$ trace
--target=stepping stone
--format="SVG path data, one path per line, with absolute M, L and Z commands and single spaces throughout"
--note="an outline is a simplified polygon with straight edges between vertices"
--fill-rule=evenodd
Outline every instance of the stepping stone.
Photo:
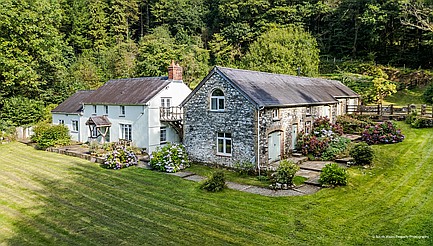
M 304 169 L 308 170 L 317 171 L 321 172 L 321 170 L 326 164 L 331 163 L 333 162 L 331 161 L 307 161 L 300 164 L 300 169 Z
M 296 171 L 296 176 L 299 176 L 304 177 L 308 179 L 314 178 L 318 176 L 320 176 L 320 172 L 316 171 L 306 170 L 302 169 L 297 172 Z
M 322 188 L 319 186 L 307 184 L 305 184 L 299 187 L 294 188 L 294 190 L 295 190 L 302 193 L 307 195 L 309 194 L 313 194 L 319 191 Z
M 317 176 L 317 177 L 310 179 L 306 180 L 304 183 L 304 184 L 316 186 L 321 186 L 321 185 L 318 181 L 320 177 L 321 176 Z
M 200 182 L 206 179 L 205 177 L 197 175 L 190 175 L 192 176 L 188 176 L 184 178 L 184 179 L 196 182 Z
M 167 173 L 167 174 L 179 177 L 184 178 L 195 175 L 195 173 L 189 172 L 185 172 L 181 171 L 179 172 L 171 173 Z

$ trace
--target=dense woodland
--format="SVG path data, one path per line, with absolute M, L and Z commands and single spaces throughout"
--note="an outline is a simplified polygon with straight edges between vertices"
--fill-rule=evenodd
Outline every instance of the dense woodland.
M 350 83 L 354 77 L 341 72 L 359 73 L 359 65 L 354 70 L 352 64 L 382 64 L 388 66 L 422 69 L 433 69 L 433 26 L 429 20 L 433 17 L 433 4 L 427 1 L 371 0 L 284 0 L 67 0 L 2 0 L 0 12 L 0 124 L 26 125 L 39 121 L 57 104 L 79 89 L 93 89 L 114 78 L 167 75 L 167 67 L 171 60 L 177 60 L 184 68 L 184 79 L 192 88 L 206 75 L 212 66 L 216 65 L 281 73 L 315 76 L 326 73 L 340 74 L 338 78 Z M 378 74 L 375 67 L 360 65 L 363 74 Z M 389 76 L 382 76 L 378 71 L 385 83 Z

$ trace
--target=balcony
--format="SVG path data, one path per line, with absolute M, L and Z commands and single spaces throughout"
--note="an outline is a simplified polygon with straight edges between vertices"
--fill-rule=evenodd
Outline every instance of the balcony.
M 178 106 L 174 107 L 160 107 L 160 120 L 163 121 L 167 122 L 176 121 L 182 121 L 183 119 L 183 108 L 181 107 Z

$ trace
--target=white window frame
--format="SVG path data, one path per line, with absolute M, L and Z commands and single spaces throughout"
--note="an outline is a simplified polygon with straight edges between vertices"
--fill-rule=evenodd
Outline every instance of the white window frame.
M 311 115 L 311 106 L 307 106 L 306 109 L 306 115 Z
M 210 110 L 213 111 L 217 112 L 221 112 L 225 111 L 225 96 L 224 92 L 220 89 L 216 89 L 212 91 L 210 98 Z M 219 90 L 223 95 L 222 96 L 212 95 Z
M 99 134 L 98 135 L 98 130 L 96 125 L 91 125 L 90 132 L 91 139 L 92 138 L 97 138 Z
M 120 113 L 119 115 L 121 116 L 125 116 L 126 110 L 125 106 L 124 105 L 120 105 L 119 107 Z
M 110 114 L 109 113 L 109 106 L 108 105 L 104 105 L 105 116 L 106 115 Z
M 64 125 L 65 123 L 63 119 L 59 119 L 58 124 L 60 125 Z
M 167 128 L 165 127 L 160 127 L 160 144 L 164 144 L 167 143 Z
M 233 143 L 231 133 L 227 133 L 219 132 L 217 134 L 217 155 L 230 156 L 232 156 L 233 148 Z M 220 142 L 222 145 L 222 149 L 220 149 Z M 229 146 L 230 146 L 230 148 L 226 148 Z
M 78 120 L 71 120 L 71 126 L 72 130 L 70 131 L 77 132 L 79 131 L 79 124 Z
M 97 113 L 97 105 L 92 105 L 93 107 L 93 113 L 92 114 L 96 115 Z
M 121 139 L 129 141 L 132 141 L 132 125 L 130 124 L 119 124 L 120 126 Z
M 166 108 L 172 107 L 171 106 L 171 99 L 173 98 L 169 97 L 161 97 L 161 107 Z
M 272 119 L 274 120 L 278 120 L 280 119 L 279 114 L 279 109 L 277 108 L 273 109 L 272 110 Z

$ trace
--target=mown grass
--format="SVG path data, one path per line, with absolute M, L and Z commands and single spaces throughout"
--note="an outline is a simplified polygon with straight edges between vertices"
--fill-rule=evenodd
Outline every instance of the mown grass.
M 423 87 L 419 87 L 421 88 L 415 88 L 410 90 L 406 89 L 401 90 L 394 94 L 385 98 L 384 104 L 386 105 L 389 104 L 393 104 L 397 106 L 406 106 L 410 104 L 414 104 L 418 106 L 419 106 L 424 103 L 422 99 L 422 95 L 423 95 L 425 88 Z
M 433 129 L 411 129 L 399 123 L 407 138 L 402 144 L 375 146 L 377 156 L 372 169 L 353 168 L 349 170 L 349 186 L 332 189 L 324 189 L 313 195 L 298 197 L 267 197 L 231 190 L 210 194 L 197 188 L 199 184 L 173 176 L 134 167 L 118 171 L 100 169 L 98 165 L 76 158 L 36 150 L 18 143 L 0 145 L 0 244 L 13 245 L 230 245 L 433 245 L 433 158 L 431 151 L 433 144 Z M 428 239 L 404 238 L 375 238 L 375 236 L 428 236 Z

